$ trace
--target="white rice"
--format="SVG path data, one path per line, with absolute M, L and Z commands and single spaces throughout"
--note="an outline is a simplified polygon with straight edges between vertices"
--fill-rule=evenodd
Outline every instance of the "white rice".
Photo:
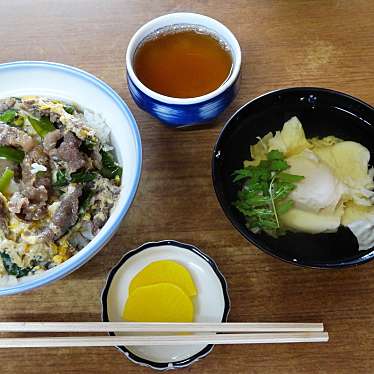
M 95 132 L 97 136 L 103 144 L 107 144 L 110 143 L 110 129 L 108 125 L 106 123 L 101 114 L 100 114 L 88 109 L 85 109 L 83 113 L 88 126 L 95 130 Z

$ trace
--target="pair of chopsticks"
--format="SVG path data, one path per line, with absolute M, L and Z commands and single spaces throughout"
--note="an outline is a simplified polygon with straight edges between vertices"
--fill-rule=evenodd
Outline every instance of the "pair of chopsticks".
M 328 333 L 324 331 L 323 323 L 141 323 L 119 322 L 0 322 L 0 332 L 38 332 L 49 333 L 54 332 L 75 333 L 88 332 L 93 333 L 104 332 L 139 333 L 143 335 L 119 336 L 85 336 L 13 338 L 0 338 L 0 348 L 63 347 L 130 346 L 190 345 L 199 344 L 247 344 L 272 343 L 327 342 L 329 338 Z M 204 334 L 181 335 L 174 335 L 181 333 L 202 333 Z M 171 335 L 153 335 L 157 333 L 168 333 Z

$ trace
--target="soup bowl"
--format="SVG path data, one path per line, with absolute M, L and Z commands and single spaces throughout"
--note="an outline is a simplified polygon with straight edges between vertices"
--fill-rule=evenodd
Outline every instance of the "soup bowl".
M 214 19 L 203 15 L 192 13 L 172 13 L 154 19 L 142 26 L 134 35 L 130 41 L 127 49 L 126 56 L 127 81 L 129 90 L 136 104 L 141 108 L 170 127 L 176 127 L 196 125 L 206 123 L 212 120 L 224 111 L 234 98 L 239 89 L 241 58 L 241 50 L 238 41 L 230 30 L 221 23 Z M 160 29 L 174 25 L 184 25 L 200 27 L 216 35 L 229 46 L 233 62 L 231 71 L 223 84 L 213 91 L 202 96 L 187 98 L 178 98 L 165 96 L 150 89 L 143 84 L 135 74 L 133 64 L 134 55 L 138 47 L 146 37 Z
M 292 264 L 317 268 L 338 268 L 366 263 L 374 258 L 374 247 L 367 250 L 359 250 L 357 239 L 347 227 L 340 226 L 337 232 L 331 233 L 310 234 L 301 232 L 289 232 L 276 238 L 261 232 L 255 234 L 247 228 L 245 219 L 232 203 L 236 200 L 240 186 L 233 182 L 233 172 L 242 167 L 243 161 L 250 158 L 250 145 L 257 143 L 258 138 L 281 129 L 284 122 L 296 115 L 301 122 L 307 138 L 333 135 L 341 139 L 358 142 L 370 151 L 370 167 L 373 167 L 374 151 L 373 139 L 374 135 L 374 108 L 358 99 L 344 93 L 322 88 L 304 87 L 296 87 L 269 92 L 249 102 L 236 112 L 224 127 L 217 141 L 212 157 L 212 176 L 216 195 L 226 215 L 237 230 L 250 242 L 268 254 Z

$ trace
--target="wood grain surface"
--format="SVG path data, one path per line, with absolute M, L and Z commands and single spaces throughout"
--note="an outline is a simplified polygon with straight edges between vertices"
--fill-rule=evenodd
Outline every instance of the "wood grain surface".
M 342 270 L 312 270 L 289 265 L 267 255 L 247 243 L 225 218 L 216 199 L 211 182 L 210 162 L 213 146 L 226 119 L 238 108 L 249 100 L 267 91 L 290 86 L 318 86 L 341 90 L 374 104 L 374 2 L 365 0 L 293 1 L 250 1 L 88 0 L 2 0 L 0 4 L 0 62 L 23 60 L 49 60 L 76 66 L 96 75 L 114 88 L 128 104 L 137 119 L 142 138 L 144 154 L 143 174 L 137 196 L 119 231 L 107 246 L 87 264 L 61 281 L 25 294 L 0 299 L 0 320 L 5 321 L 96 321 L 100 319 L 100 293 L 109 269 L 129 250 L 147 241 L 173 239 L 195 244 L 215 259 L 227 279 L 232 305 L 230 321 L 275 321 L 324 322 L 331 336 L 329 344 L 258 345 L 254 346 L 217 346 L 209 356 L 183 371 L 191 373 L 249 373 L 286 374 L 374 373 L 374 263 Z M 193 131 L 179 131 L 166 128 L 137 108 L 131 99 L 124 78 L 124 53 L 130 37 L 145 22 L 157 16 L 175 11 L 195 11 L 214 17 L 226 24 L 237 36 L 243 51 L 242 85 L 238 97 L 227 111 L 209 127 Z M 150 369 L 140 367 L 130 362 L 114 348 L 0 350 L 1 374 L 82 373 L 149 373 Z

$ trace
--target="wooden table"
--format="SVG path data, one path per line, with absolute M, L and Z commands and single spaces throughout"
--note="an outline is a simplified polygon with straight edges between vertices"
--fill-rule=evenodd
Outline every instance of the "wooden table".
M 374 1 L 264 1 L 187 1 L 54 0 L 0 1 L 0 62 L 20 60 L 47 60 L 73 65 L 91 72 L 111 85 L 127 102 L 137 119 L 143 141 L 144 159 L 142 180 L 134 203 L 115 237 L 95 258 L 73 274 L 56 283 L 22 295 L 0 298 L 0 319 L 12 321 L 95 321 L 100 319 L 100 294 L 107 272 L 127 251 L 147 241 L 173 239 L 195 244 L 215 259 L 228 281 L 232 305 L 230 321 L 324 321 L 331 336 L 329 344 L 260 345 L 254 346 L 217 346 L 209 356 L 184 371 L 194 373 L 329 373 L 372 373 L 374 364 L 374 263 L 343 270 L 312 270 L 289 265 L 267 255 L 247 243 L 226 219 L 217 202 L 211 182 L 210 162 L 213 146 L 226 119 L 245 102 L 267 91 L 290 86 L 319 86 L 342 90 L 374 105 Z M 145 22 L 159 15 L 178 11 L 193 11 L 209 15 L 223 22 L 236 34 L 243 51 L 242 85 L 238 97 L 227 111 L 211 127 L 193 131 L 169 130 L 137 108 L 131 99 L 124 78 L 124 53 L 131 35 Z M 149 369 L 132 364 L 113 348 L 5 350 L 0 352 L 1 374 L 82 373 L 150 373 Z

